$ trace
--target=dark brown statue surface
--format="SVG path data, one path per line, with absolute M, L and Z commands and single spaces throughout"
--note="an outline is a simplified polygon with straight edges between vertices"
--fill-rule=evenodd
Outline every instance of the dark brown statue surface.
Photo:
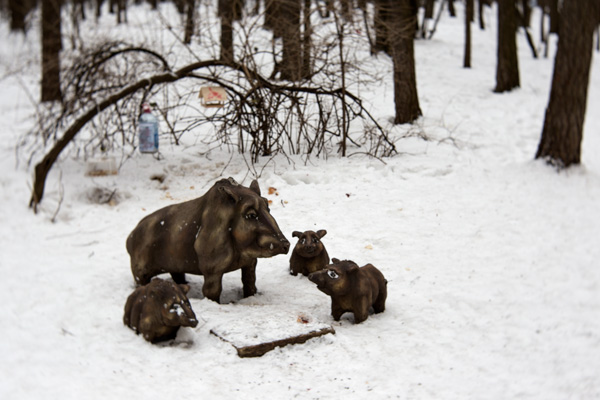
M 290 260 L 290 273 L 295 276 L 300 272 L 305 276 L 322 269 L 329 264 L 330 259 L 326 250 L 321 240 L 326 234 L 327 230 L 319 230 L 316 232 L 310 230 L 304 232 L 294 231 L 292 234 L 293 237 L 298 237 L 298 241 L 292 253 Z
M 142 219 L 127 239 L 127 248 L 131 261 L 131 269 L 136 283 L 143 285 L 148 283 L 152 277 L 164 273 L 170 273 L 176 283 L 185 283 L 185 273 L 204 275 L 203 293 L 205 297 L 218 302 L 222 289 L 222 275 L 241 268 L 244 298 L 256 294 L 255 282 L 257 258 L 271 257 L 280 254 L 287 254 L 290 244 L 281 232 L 275 220 L 270 213 L 267 200 L 261 196 L 259 184 L 255 179 L 247 189 L 230 178 L 218 181 L 202 196 L 196 199 L 162 208 Z
M 360 323 L 367 319 L 371 306 L 376 314 L 385 311 L 385 303 L 387 296 L 387 282 L 382 273 L 371 264 L 360 267 L 352 261 L 347 260 L 343 261 L 333 258 L 332 263 L 322 270 L 309 275 L 309 280 L 317 284 L 318 289 L 331 297 L 331 309 L 334 320 L 338 321 L 345 312 L 353 312 L 355 323 Z
M 137 288 L 128 298 L 125 306 L 123 323 L 142 336 L 148 341 L 152 343 L 173 339 L 176 337 L 177 332 L 181 326 L 190 327 L 196 327 L 198 322 L 186 295 L 189 289 L 189 285 L 180 285 L 159 279 L 154 279 L 149 284 Z

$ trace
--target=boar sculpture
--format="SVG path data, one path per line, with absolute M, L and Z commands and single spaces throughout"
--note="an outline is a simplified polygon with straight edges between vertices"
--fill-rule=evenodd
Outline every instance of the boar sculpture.
M 137 284 L 146 285 L 153 276 L 169 272 L 176 283 L 185 283 L 185 273 L 204 275 L 202 292 L 206 298 L 218 302 L 222 289 L 222 277 L 224 273 L 241 269 L 244 298 L 256 294 L 255 273 L 257 259 L 288 253 L 290 244 L 281 232 L 269 209 L 267 199 L 263 198 L 256 180 L 247 189 L 231 178 L 218 181 L 202 197 L 163 208 L 143 218 L 128 237 L 126 245 L 130 257 L 132 273 Z
M 304 232 L 294 231 L 291 236 L 299 238 L 290 258 L 290 274 L 297 276 L 298 273 L 302 273 L 305 276 L 322 269 L 329 264 L 329 256 L 321 240 L 322 237 L 326 235 L 327 230 L 319 230 L 316 232 L 308 230 Z
M 354 322 L 358 324 L 367 319 L 371 306 L 376 314 L 385 311 L 385 303 L 387 296 L 387 282 L 383 275 L 377 268 L 370 264 L 360 267 L 352 261 L 347 260 L 343 261 L 333 258 L 332 263 L 321 270 L 309 275 L 309 280 L 317 284 L 317 288 L 331 297 L 331 314 L 337 322 L 345 312 L 352 312 L 354 316 Z
M 189 289 L 189 285 L 180 285 L 160 279 L 154 279 L 149 284 L 139 287 L 128 297 L 125 307 L 123 322 L 137 333 L 142 335 L 146 340 L 152 343 L 173 339 L 176 337 L 177 332 L 181 326 L 196 327 L 198 322 L 186 295 Z

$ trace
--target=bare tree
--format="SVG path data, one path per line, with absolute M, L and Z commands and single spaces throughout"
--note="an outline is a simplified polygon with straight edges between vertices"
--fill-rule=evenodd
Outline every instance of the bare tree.
M 41 20 L 42 28 L 42 69 L 41 92 L 41 101 L 62 101 L 62 94 L 60 86 L 60 51 L 62 46 L 61 41 L 61 6 L 62 0 L 42 0 L 42 16 Z
M 311 13 L 311 0 L 304 0 L 303 9 L 303 21 L 302 44 L 302 66 L 301 77 L 304 79 L 308 79 L 312 74 L 311 60 L 312 42 L 311 38 L 312 34 Z
M 301 8 L 300 0 L 279 0 L 279 23 L 283 46 L 283 50 L 280 68 L 281 75 L 281 79 L 293 81 L 299 81 L 301 77 L 302 63 L 302 54 L 300 36 L 301 38 L 300 25 L 300 14 Z
M 463 66 L 465 68 L 471 68 L 471 24 L 473 20 L 474 16 L 474 0 L 466 0 L 465 15 L 465 46 Z
M 233 61 L 234 54 L 233 45 L 233 31 L 234 11 L 235 3 L 230 0 L 218 0 L 218 12 L 221 23 L 221 38 L 220 42 L 221 46 L 220 53 L 220 58 L 227 62 Z
M 520 82 L 518 62 L 516 38 L 517 20 L 517 13 L 515 5 L 515 0 L 498 0 L 498 33 L 497 56 L 496 85 L 494 92 L 499 93 L 509 91 L 520 86 Z
M 390 13 L 388 28 L 390 49 L 394 67 L 394 78 L 395 124 L 410 123 L 422 115 L 418 99 L 414 58 L 414 42 L 416 14 L 417 9 L 415 0 L 388 0 L 386 5 Z
M 185 32 L 184 37 L 184 44 L 190 44 L 194 32 L 194 28 L 195 24 L 194 23 L 196 16 L 195 17 L 196 5 L 196 0 L 186 0 L 186 19 L 184 31 Z
M 84 157 L 100 150 L 121 151 L 123 163 L 136 149 L 137 120 L 142 102 L 156 102 L 155 109 L 161 119 L 161 141 L 167 138 L 176 146 L 182 135 L 195 135 L 199 126 L 210 123 L 212 135 L 206 136 L 204 130 L 201 141 L 211 146 L 215 144 L 250 155 L 252 164 L 262 157 L 277 154 L 301 154 L 305 157 L 328 155 L 337 148 L 345 155 L 363 153 L 378 157 L 388 156 L 396 152 L 395 145 L 355 92 L 383 76 L 383 71 L 364 71 L 360 57 L 365 57 L 365 51 L 354 51 L 357 46 L 368 49 L 369 44 L 350 21 L 345 21 L 332 1 L 326 9 L 335 17 L 304 28 L 306 37 L 316 32 L 311 44 L 311 71 L 309 79 L 287 82 L 268 77 L 271 70 L 260 62 L 269 48 L 258 43 L 252 35 L 265 35 L 260 29 L 261 16 L 233 9 L 232 21 L 238 16 L 245 19 L 232 28 L 241 30 L 238 37 L 249 39 L 236 44 L 236 56 L 228 60 L 219 56 L 220 41 L 218 28 L 211 43 L 209 36 L 203 43 L 203 49 L 217 56 L 210 60 L 194 52 L 194 46 L 185 46 L 191 57 L 180 66 L 170 64 L 159 43 L 147 43 L 143 46 L 118 42 L 88 43 L 69 58 L 62 72 L 64 99 L 61 107 L 38 107 L 39 123 L 19 145 L 36 169 L 30 204 L 34 211 L 43 198 L 46 176 L 64 150 L 84 152 Z M 189 100 L 197 97 L 196 84 L 190 85 L 189 81 L 219 85 L 227 91 L 229 100 L 221 112 L 206 112 Z M 408 26 L 410 55 L 414 57 L 412 43 L 415 30 L 415 3 L 407 2 L 410 8 Z M 310 5 L 308 0 L 293 0 L 305 7 L 301 17 L 309 18 Z M 185 27 L 168 31 L 178 38 L 183 37 Z M 204 36 L 203 26 L 209 25 L 202 20 L 198 27 Z M 345 46 L 343 37 L 348 37 L 353 46 Z M 414 82 L 414 59 L 411 65 Z M 176 41 L 176 46 L 183 45 L 183 41 Z M 307 60 L 300 51 L 301 60 Z M 166 90 L 167 84 L 175 90 Z
M 428 21 L 432 19 L 433 19 L 434 9 L 434 0 L 426 0 L 424 2 L 424 6 L 425 10 L 424 12 L 423 21 L 421 25 L 421 35 L 420 33 L 421 38 L 427 38 Z
M 18 31 L 25 32 L 26 28 L 25 20 L 27 15 L 33 7 L 32 0 L 8 0 L 8 10 L 10 14 L 10 27 L 11 31 Z
M 375 37 L 374 44 L 374 49 L 371 50 L 373 54 L 383 51 L 389 54 L 388 31 L 388 27 L 390 10 L 387 0 L 374 0 L 375 7 L 374 22 Z
M 600 5 L 597 0 L 564 1 L 559 32 L 559 39 L 549 101 L 546 111 L 542 135 L 535 158 L 543 158 L 549 163 L 560 168 L 565 168 L 571 165 L 580 163 L 581 145 L 587 100 L 587 95 L 593 46 L 593 34 L 597 21 Z

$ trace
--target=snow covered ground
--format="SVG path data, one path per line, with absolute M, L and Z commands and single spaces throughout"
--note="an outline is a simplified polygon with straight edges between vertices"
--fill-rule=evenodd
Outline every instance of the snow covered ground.
M 599 53 L 594 53 L 583 144 L 582 166 L 559 173 L 533 158 L 541 133 L 552 73 L 553 58 L 533 60 L 522 33 L 518 36 L 521 88 L 507 94 L 495 94 L 495 11 L 487 9 L 488 30 L 474 29 L 473 69 L 462 69 L 463 18 L 450 19 L 445 14 L 432 41 L 416 41 L 417 82 L 423 116 L 415 126 L 390 127 L 394 98 L 391 74 L 367 97 L 375 116 L 399 136 L 413 129 L 428 139 L 415 135 L 398 141 L 399 155 L 381 161 L 358 155 L 347 158 L 277 158 L 250 171 L 242 156 L 217 150 L 202 156 L 198 148 L 162 146 L 163 160 L 138 155 L 123 165 L 117 176 L 91 178 L 84 176 L 86 161 L 72 158 L 62 160 L 50 176 L 41 212 L 35 216 L 28 207 L 32 171 L 15 158 L 15 140 L 32 125 L 30 95 L 35 98 L 39 71 L 33 64 L 17 77 L 3 77 L 15 64 L 10 52 L 37 48 L 35 34 L 24 38 L 8 34 L 6 21 L 0 22 L 1 50 L 0 108 L 3 119 L 0 185 L 0 302 L 7 307 L 0 315 L 0 399 L 238 398 L 243 399 L 303 398 L 498 399 L 600 399 L 600 70 Z M 328 229 L 323 241 L 331 256 L 376 265 L 389 281 L 387 310 L 356 326 L 348 313 L 337 323 L 329 315 L 330 300 L 305 278 L 288 274 L 289 255 L 258 260 L 256 297 L 241 299 L 240 273 L 226 274 L 221 305 L 202 298 L 202 276 L 191 276 L 190 301 L 201 323 L 194 329 L 182 328 L 175 342 L 152 346 L 122 324 L 123 307 L 134 286 L 124 241 L 140 218 L 159 207 L 200 196 L 219 178 L 231 176 L 248 186 L 256 171 L 263 191 L 274 186 L 272 213 L 288 240 L 294 230 Z M 260 358 L 240 359 L 231 345 L 210 334 L 210 328 L 261 309 L 267 322 L 270 314 L 308 315 L 315 320 L 332 324 L 337 334 L 274 350 Z M 116 192 L 116 205 L 99 205 L 90 200 L 97 187 Z M 164 184 L 150 179 L 155 172 L 167 175 Z M 55 222 L 51 222 L 62 192 L 65 196 Z M 388 59 L 380 55 L 381 68 L 392 68 Z

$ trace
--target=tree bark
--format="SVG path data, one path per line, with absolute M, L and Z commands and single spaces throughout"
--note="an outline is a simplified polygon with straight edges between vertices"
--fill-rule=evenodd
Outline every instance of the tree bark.
M 264 25 L 265 29 L 271 30 L 275 39 L 281 37 L 280 27 L 281 29 L 279 7 L 280 9 L 280 0 L 265 0 L 265 12 Z
M 62 101 L 62 94 L 60 86 L 60 51 L 62 46 L 61 41 L 61 4 L 62 0 L 42 0 L 42 18 L 41 22 L 42 26 L 42 69 L 41 92 L 41 101 Z
M 448 5 L 449 13 L 451 17 L 456 17 L 456 13 L 454 5 L 454 0 L 448 0 Z
M 191 40 L 194 32 L 195 21 L 195 17 L 196 1 L 194 0 L 186 0 L 186 17 L 184 37 L 184 44 L 191 44 Z
M 301 37 L 300 28 L 300 0 L 280 0 L 279 6 L 281 30 L 283 45 L 283 54 L 280 67 L 281 75 L 281 79 L 293 81 L 299 81 L 301 77 L 302 63 L 302 55 L 300 37 Z
M 465 46 L 463 68 L 471 68 L 471 22 L 473 21 L 474 9 L 474 0 L 466 0 L 465 17 Z
M 600 5 L 598 0 L 571 0 L 564 3 L 560 26 L 558 47 L 555 62 L 549 102 L 546 112 L 542 134 L 535 158 L 544 158 L 551 164 L 561 168 L 580 163 L 581 145 L 587 100 L 587 95 L 593 46 L 593 34 Z
M 515 88 L 520 87 L 520 82 L 518 62 L 516 38 L 517 20 L 517 13 L 515 5 L 515 0 L 498 0 L 498 35 L 496 85 L 494 92 L 499 93 L 510 91 Z
M 424 10 L 425 8 L 424 14 L 423 21 L 421 25 L 421 38 L 426 38 L 427 36 L 428 21 L 432 19 L 433 19 L 434 13 L 434 1 L 432 0 L 425 0 L 424 3 Z
M 383 51 L 389 54 L 388 35 L 388 25 L 390 12 L 388 2 L 387 0 L 375 0 L 374 26 L 375 32 L 375 45 L 371 52 L 375 54 L 381 51 Z
M 390 48 L 393 61 L 394 78 L 395 124 L 410 123 L 422 115 L 418 99 L 414 58 L 414 42 L 416 14 L 416 5 L 414 0 L 387 0 L 387 6 L 391 12 L 388 28 Z
M 558 8 L 558 0 L 548 0 L 549 4 L 550 12 L 550 33 L 559 33 L 560 22 L 560 18 Z
M 220 59 L 226 62 L 232 62 L 234 57 L 233 40 L 233 30 L 234 8 L 234 3 L 230 0 L 219 0 L 218 7 L 219 16 L 221 21 L 221 38 Z
M 303 51 L 302 60 L 302 78 L 307 79 L 312 75 L 312 71 L 311 64 L 312 58 L 311 54 L 312 48 L 312 43 L 311 39 L 312 33 L 312 27 L 310 19 L 311 15 L 311 0 L 304 0 L 303 11 L 303 28 L 302 53 Z
M 10 24 L 10 31 L 18 31 L 25 32 L 26 28 L 25 21 L 26 16 L 30 10 L 30 7 L 27 1 L 19 0 L 8 0 L 8 7 L 10 14 L 11 19 Z

